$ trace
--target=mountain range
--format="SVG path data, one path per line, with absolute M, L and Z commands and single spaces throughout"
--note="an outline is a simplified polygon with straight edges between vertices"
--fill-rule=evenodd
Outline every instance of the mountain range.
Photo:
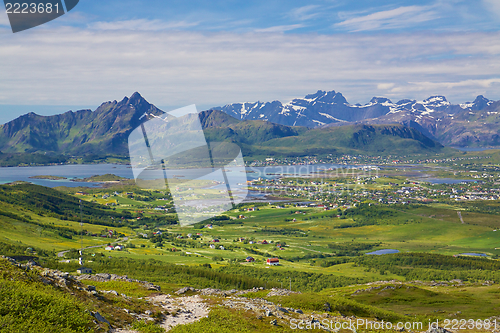
M 500 145 L 500 101 L 491 101 L 480 94 L 474 101 L 461 104 L 452 104 L 443 96 L 432 96 L 422 101 L 404 99 L 395 103 L 385 97 L 373 97 L 368 104 L 349 104 L 346 99 L 340 92 L 320 90 L 303 98 L 297 98 L 284 104 L 279 101 L 247 103 L 236 103 L 214 108 L 241 120 L 263 120 L 289 126 L 303 126 L 311 128 L 360 124 L 400 124 L 417 129 L 429 137 L 447 146 L 469 147 L 494 146 Z
M 295 156 L 356 153 L 381 154 L 436 153 L 444 149 L 441 144 L 422 134 L 419 130 L 400 124 L 352 124 L 340 127 L 330 127 L 324 126 L 313 128 L 302 126 L 288 126 L 264 120 L 239 120 L 219 110 L 208 110 L 200 113 L 199 117 L 208 142 L 228 141 L 238 144 L 247 158 L 274 156 Z M 105 102 L 94 111 L 88 110 L 72 111 L 52 116 L 41 116 L 31 113 L 22 116 L 10 122 L 0 126 L 0 160 L 10 154 L 28 154 L 40 156 L 57 155 L 57 162 L 61 161 L 62 156 L 128 156 L 128 137 L 133 130 L 152 117 L 165 113 L 148 102 L 137 91 L 130 98 L 126 97 L 119 101 Z

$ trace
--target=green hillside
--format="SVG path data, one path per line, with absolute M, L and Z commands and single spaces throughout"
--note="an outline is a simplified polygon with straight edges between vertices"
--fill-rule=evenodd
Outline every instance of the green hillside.
M 447 152 L 452 150 L 444 147 L 439 143 L 427 137 L 415 129 L 401 125 L 356 125 L 310 129 L 303 127 L 292 127 L 256 120 L 245 121 L 225 120 L 231 117 L 218 111 L 208 111 L 203 113 L 203 119 L 211 119 L 211 122 L 203 122 L 206 126 L 205 133 L 208 141 L 230 141 L 241 145 L 245 157 L 281 156 L 292 157 L 309 155 L 344 154 L 365 154 L 369 155 L 390 154 L 421 154 Z
M 270 140 L 262 144 L 263 147 L 274 147 L 278 149 L 291 148 L 295 151 L 326 151 L 331 150 L 346 153 L 357 153 L 378 154 L 382 153 L 397 154 L 413 154 L 442 151 L 444 147 L 439 143 L 428 138 L 418 131 L 414 129 L 400 125 L 351 125 L 353 126 L 332 127 L 308 130 L 299 136 L 293 137 L 288 137 Z

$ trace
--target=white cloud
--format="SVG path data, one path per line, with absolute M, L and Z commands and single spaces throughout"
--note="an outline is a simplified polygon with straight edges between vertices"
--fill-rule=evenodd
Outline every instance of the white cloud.
M 116 21 L 104 22 L 97 22 L 89 24 L 88 27 L 92 29 L 101 30 L 126 30 L 153 31 L 168 30 L 183 29 L 196 26 L 200 23 L 196 22 L 189 22 L 183 21 L 167 22 L 160 20 L 137 19 L 135 20 Z
M 268 101 L 278 99 L 284 101 L 323 89 L 341 91 L 351 103 L 365 103 L 373 96 L 380 96 L 381 92 L 391 98 L 423 99 L 436 94 L 445 95 L 452 103 L 464 102 L 482 94 L 491 99 L 500 99 L 499 79 L 500 75 L 500 32 L 479 33 L 407 34 L 388 34 L 374 35 L 358 34 L 332 35 L 265 33 L 210 33 L 158 31 L 83 30 L 70 28 L 34 29 L 22 34 L 0 34 L 0 102 L 5 104 L 84 105 L 95 107 L 105 100 L 118 99 L 135 91 L 141 92 L 150 102 L 160 106 L 182 106 L 197 103 L 201 108 L 243 101 Z
M 377 84 L 377 89 L 384 90 L 388 90 L 394 87 L 395 84 L 393 83 L 381 83 Z
M 318 16 L 319 14 L 318 10 L 320 6 L 316 5 L 306 5 L 308 6 L 304 6 L 291 10 L 288 16 L 293 19 L 297 20 L 302 21 L 308 20 Z
M 362 16 L 359 16 L 347 19 L 334 25 L 336 27 L 343 28 L 349 31 L 362 31 L 388 29 L 394 29 L 412 26 L 416 24 L 432 20 L 439 18 L 439 14 L 435 11 L 434 11 L 432 6 L 403 6 L 396 9 L 381 11 Z
M 494 17 L 498 20 L 500 16 L 500 1 L 498 0 L 482 0 L 483 4 L 488 10 L 488 11 L 492 12 Z
M 395 87 L 391 89 L 389 87 L 391 93 L 408 93 L 422 91 L 431 91 L 448 90 L 456 88 L 466 88 L 470 89 L 485 88 L 492 88 L 494 85 L 497 89 L 500 82 L 500 78 L 494 78 L 490 79 L 472 79 L 460 81 L 446 82 L 408 82 L 408 84 L 401 86 Z
M 295 24 L 291 25 L 285 25 L 275 26 L 267 28 L 257 29 L 253 30 L 256 32 L 284 32 L 293 30 L 305 27 L 305 25 L 301 24 Z

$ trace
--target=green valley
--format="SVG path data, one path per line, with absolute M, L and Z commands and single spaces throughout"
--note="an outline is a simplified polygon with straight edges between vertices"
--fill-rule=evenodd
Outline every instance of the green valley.
M 255 179 L 249 186 L 267 196 L 260 200 L 244 203 L 218 217 L 186 227 L 178 226 L 173 201 L 168 191 L 139 188 L 130 181 L 109 174 L 89 179 L 104 182 L 101 187 L 48 188 L 20 182 L 1 185 L 0 231 L 0 253 L 21 260 L 33 259 L 45 267 L 77 275 L 79 251 L 82 246 L 85 265 L 93 270 L 93 275 L 114 274 L 156 284 L 165 293 L 173 294 L 182 287 L 194 288 L 178 299 L 211 293 L 202 288 L 250 290 L 242 294 L 247 307 L 263 298 L 284 308 L 299 308 L 305 313 L 330 313 L 332 317 L 351 316 L 392 321 L 467 319 L 494 320 L 500 305 L 495 297 L 499 282 L 500 227 L 496 185 L 500 170 L 495 164 L 475 159 L 473 164 L 451 166 L 445 177 L 474 169 L 467 181 L 458 180 L 450 183 L 432 183 L 415 177 L 411 170 L 398 175 L 399 165 L 380 169 L 314 173 L 307 177 L 283 176 L 271 179 Z M 238 325 L 262 331 L 276 329 L 289 330 L 291 317 L 276 317 L 278 326 L 270 325 L 257 312 L 241 317 L 240 306 L 211 311 L 207 319 L 188 325 L 194 332 L 204 325 L 214 325 L 214 316 L 231 319 L 238 313 Z M 131 297 L 157 297 L 133 282 L 96 280 L 91 276 L 81 281 L 102 290 L 115 290 Z M 145 330 L 161 328 L 160 322 L 168 322 L 169 314 L 163 313 L 155 325 L 153 317 Z M 203 297 L 210 305 L 226 302 L 215 293 Z M 272 296 L 271 288 L 302 293 Z M 388 249 L 398 253 L 379 255 L 366 254 Z M 277 258 L 279 266 L 267 265 L 268 258 Z M 129 320 L 115 324 L 123 328 L 134 323 Z M 426 173 L 439 172 L 429 162 Z M 101 309 L 108 321 L 113 319 Z M 182 331 L 181 325 L 173 330 Z

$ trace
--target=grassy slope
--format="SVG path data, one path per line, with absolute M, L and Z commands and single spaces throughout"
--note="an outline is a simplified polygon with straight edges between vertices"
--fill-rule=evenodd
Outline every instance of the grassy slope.
M 37 273 L 30 271 L 26 272 L 19 268 L 13 266 L 4 259 L 0 259 L 0 327 L 3 332 L 15 332 L 66 333 L 95 331 L 96 327 L 92 322 L 92 318 L 86 307 L 75 297 L 65 292 L 44 284 L 41 278 Z

